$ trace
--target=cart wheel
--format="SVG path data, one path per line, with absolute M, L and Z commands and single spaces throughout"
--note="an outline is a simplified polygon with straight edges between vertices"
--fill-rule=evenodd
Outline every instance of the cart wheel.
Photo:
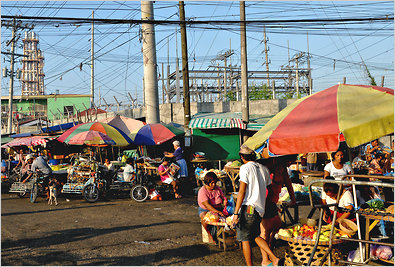
M 131 198 L 138 202 L 142 202 L 146 200 L 148 197 L 148 190 L 145 186 L 139 185 L 137 185 L 133 187 L 130 192 Z
M 21 198 L 25 197 L 27 193 L 25 190 L 24 192 L 17 193 L 19 194 L 17 195 Z
M 35 183 L 34 183 L 31 190 L 30 195 L 30 202 L 33 203 L 36 201 L 38 194 L 38 185 Z
M 98 200 L 99 196 L 99 192 L 98 188 L 94 185 L 92 184 L 88 184 L 90 185 L 85 186 L 83 190 L 83 195 L 86 201 L 92 203 L 96 202 Z

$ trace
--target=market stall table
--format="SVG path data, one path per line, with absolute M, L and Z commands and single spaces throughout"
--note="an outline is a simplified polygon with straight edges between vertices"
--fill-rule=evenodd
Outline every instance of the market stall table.
M 231 181 L 232 183 L 233 188 L 233 192 L 237 192 L 238 191 L 237 189 L 238 187 L 236 181 L 239 177 L 239 175 L 240 167 L 236 167 L 226 166 L 225 165 L 224 170 Z
M 236 233 L 235 229 L 227 230 L 225 230 L 226 222 L 207 222 L 207 224 L 211 225 L 216 226 L 217 230 L 217 235 L 218 245 L 220 249 L 222 245 L 224 250 L 225 252 L 227 248 L 230 245 L 235 245 L 237 241 L 236 240 Z
M 158 170 L 158 168 L 153 166 L 146 166 L 146 165 L 141 163 L 137 163 L 137 169 L 141 170 L 142 172 L 146 173 L 151 176 L 155 175 L 159 175 Z

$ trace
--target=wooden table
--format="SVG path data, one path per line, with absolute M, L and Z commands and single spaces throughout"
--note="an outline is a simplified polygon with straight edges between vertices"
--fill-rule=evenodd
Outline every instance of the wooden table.
M 236 181 L 239 177 L 239 175 L 240 167 L 234 167 L 226 166 L 225 165 L 224 170 L 231 181 L 232 183 L 233 189 L 234 191 L 232 192 L 237 192 L 238 185 L 237 187 Z
M 370 240 L 370 232 L 379 221 L 382 220 L 392 222 L 394 222 L 394 214 L 388 215 L 390 214 L 387 214 L 383 216 L 379 215 L 361 214 L 366 219 L 365 232 L 365 240 Z M 369 258 L 370 252 L 370 245 L 367 243 L 365 243 L 365 257 L 366 259 Z M 394 247 L 394 245 L 395 244 L 391 243 L 386 244 L 386 245 Z M 371 224 L 370 225 L 370 220 L 373 220 L 373 223 Z
M 236 244 L 236 230 L 234 229 L 229 230 L 231 231 L 225 231 L 226 222 L 208 222 L 209 225 L 212 225 L 217 227 L 217 235 L 218 245 L 220 249 L 222 245 L 225 252 L 226 250 L 229 245 L 228 243 L 235 244 Z
M 145 164 L 137 163 L 137 169 L 141 169 L 139 170 L 143 171 L 149 175 L 159 175 L 158 169 L 157 167 L 149 166 L 147 166 L 143 165 Z

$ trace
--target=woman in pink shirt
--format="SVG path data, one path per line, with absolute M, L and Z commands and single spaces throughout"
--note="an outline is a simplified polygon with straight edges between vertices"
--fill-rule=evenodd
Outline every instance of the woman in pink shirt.
M 181 196 L 182 195 L 178 194 L 178 183 L 169 173 L 169 159 L 165 157 L 162 162 L 162 163 L 158 168 L 159 175 L 162 182 L 168 184 L 172 184 L 175 196 L 176 199 L 181 198 Z
M 227 206 L 227 200 L 222 191 L 216 184 L 218 180 L 217 175 L 213 172 L 207 172 L 204 178 L 204 185 L 200 189 L 198 193 L 198 205 L 199 205 L 198 209 L 199 215 L 201 219 L 201 223 L 207 232 L 211 243 L 215 243 L 215 242 L 211 234 L 207 224 L 203 219 L 208 211 L 219 214 L 221 216 L 225 216 L 222 212 L 223 208 Z

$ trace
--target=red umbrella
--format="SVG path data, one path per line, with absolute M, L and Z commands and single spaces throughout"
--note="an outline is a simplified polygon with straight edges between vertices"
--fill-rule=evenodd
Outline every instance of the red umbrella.
M 271 153 L 279 155 L 315 152 L 335 151 L 339 146 L 341 139 L 345 140 L 349 147 L 354 147 L 394 132 L 394 90 L 389 88 L 374 86 L 340 84 L 309 96 L 299 99 L 284 109 L 275 116 L 253 136 L 246 141 L 245 145 L 254 150 L 259 150 L 264 143 L 268 143 L 268 148 Z

